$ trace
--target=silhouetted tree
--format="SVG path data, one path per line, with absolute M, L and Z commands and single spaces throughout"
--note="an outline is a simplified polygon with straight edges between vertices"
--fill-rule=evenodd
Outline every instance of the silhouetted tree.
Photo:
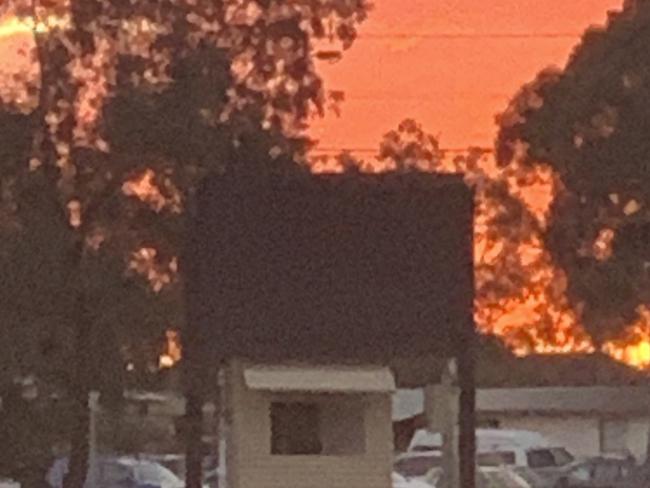
M 624 326 L 636 318 L 640 307 L 650 303 L 650 216 L 648 212 L 650 200 L 650 141 L 647 136 L 650 130 L 650 55 L 647 46 L 650 36 L 650 4 L 646 2 L 626 2 L 627 6 L 622 12 L 610 14 L 605 28 L 591 28 L 586 32 L 563 71 L 546 70 L 517 94 L 504 114 L 499 117 L 500 132 L 497 144 L 500 162 L 505 165 L 513 163 L 550 167 L 558 174 L 562 184 L 554 203 L 546 238 L 547 247 L 568 278 L 568 296 L 594 339 L 601 342 L 618 335 Z
M 34 223 L 46 220 L 52 241 L 54 278 L 67 285 L 44 297 L 43 309 L 62 311 L 58 324 L 70 332 L 70 374 L 65 383 L 72 401 L 71 458 L 66 487 L 82 488 L 87 468 L 88 393 L 94 383 L 97 344 L 106 344 L 93 334 L 105 326 L 96 297 L 115 297 L 106 291 L 126 290 L 141 272 L 156 287 L 181 284 L 182 268 L 177 270 L 184 215 L 194 187 L 207 172 L 221 170 L 229 161 L 255 163 L 258 171 L 287 166 L 304 145 L 301 135 L 308 114 L 324 106 L 323 86 L 312 59 L 318 40 L 331 40 L 345 49 L 354 41 L 356 24 L 365 18 L 367 6 L 364 0 L 293 1 L 253 0 L 245 1 L 181 0 L 137 1 L 73 0 L 64 2 L 12 0 L 17 14 L 34 19 L 38 26 L 34 58 L 40 69 L 40 83 L 29 84 L 33 105 L 18 112 L 8 105 L 0 114 L 0 139 L 9 142 L 0 149 L 4 206 L 10 222 L 37 233 L 25 215 L 34 214 Z M 200 469 L 194 458 L 188 460 L 188 487 L 200 487 Z M 188 408 L 200 416 L 198 387 L 190 380 Z M 115 277 L 110 285 L 97 282 L 97 274 Z M 189 379 L 200 375 L 191 370 Z M 97 319 L 102 326 L 90 327 Z M 178 293 L 170 298 L 179 303 Z

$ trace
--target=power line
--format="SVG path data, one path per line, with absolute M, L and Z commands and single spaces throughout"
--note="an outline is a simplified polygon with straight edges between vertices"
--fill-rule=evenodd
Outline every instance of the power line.
M 476 95 L 481 95 L 482 98 L 491 99 L 510 99 L 513 94 L 501 93 L 484 93 L 477 90 L 476 92 L 467 91 L 433 92 L 427 95 L 397 96 L 377 96 L 361 94 L 356 96 L 353 90 L 350 94 L 345 93 L 343 103 L 350 101 L 379 102 L 439 102 L 442 95 L 446 98 L 461 97 Z M 438 97 L 435 96 L 438 93 Z
M 421 33 L 362 33 L 357 36 L 357 39 L 364 40 L 409 40 L 420 39 L 424 40 L 431 39 L 478 39 L 502 39 L 506 40 L 515 39 L 575 39 L 581 37 L 582 33 L 569 32 L 509 33 L 504 32 L 484 33 L 447 33 L 443 32 Z
M 371 154 L 375 155 L 379 153 L 379 148 L 363 147 L 346 147 L 342 146 L 338 147 L 332 146 L 317 146 L 310 150 L 313 153 L 318 153 L 324 155 L 337 155 L 344 152 L 357 153 Z M 473 147 L 458 148 L 440 148 L 440 151 L 446 153 L 451 153 L 462 154 L 474 149 L 489 153 L 493 153 L 494 149 L 490 147 Z

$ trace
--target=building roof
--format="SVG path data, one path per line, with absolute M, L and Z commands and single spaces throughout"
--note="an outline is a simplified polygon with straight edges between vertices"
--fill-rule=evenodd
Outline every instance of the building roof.
M 592 354 L 564 354 L 532 355 L 518 358 L 513 356 L 496 356 L 492 354 L 482 354 L 478 361 L 476 372 L 476 381 L 478 388 L 532 387 L 585 386 L 650 386 L 650 376 L 645 372 L 641 372 L 621 363 L 602 353 Z
M 545 415 L 564 414 L 588 414 L 592 413 L 626 415 L 650 415 L 650 386 L 584 386 L 572 387 L 499 388 L 478 389 L 476 395 L 476 413 L 481 414 L 500 414 L 507 413 L 516 414 L 533 413 Z M 398 390 L 393 396 L 393 421 L 398 421 L 424 414 L 424 394 L 422 389 L 411 390 Z
M 634 414 L 646 415 L 650 414 L 650 387 L 622 387 L 593 386 L 589 387 L 555 387 L 496 389 L 477 390 L 477 412 L 484 413 L 498 413 L 505 412 L 509 413 L 570 414 L 587 414 L 592 413 L 629 415 Z
M 475 377 L 477 388 L 477 412 L 484 411 L 488 407 L 497 405 L 491 399 L 491 394 L 483 392 L 493 391 L 496 396 L 513 392 L 511 398 L 514 405 L 525 404 L 527 398 L 532 398 L 541 405 L 558 405 L 566 398 L 584 392 L 586 396 L 611 395 L 613 404 L 611 408 L 616 411 L 633 410 L 634 401 L 650 389 L 650 376 L 645 372 L 638 371 L 603 354 L 534 355 L 523 357 L 514 357 L 494 338 L 482 337 L 479 343 Z M 422 389 L 401 389 L 393 398 L 393 415 L 395 422 L 421 415 L 424 409 L 424 398 Z M 418 380 L 400 382 L 414 387 L 425 375 L 426 370 L 432 371 L 427 375 L 439 377 L 444 362 L 439 356 L 421 359 L 418 368 L 408 372 L 408 378 Z M 559 400 L 547 402 L 543 395 Z M 624 392 L 619 400 L 616 392 Z M 567 408 L 573 404 L 567 402 Z M 647 399 L 645 405 L 650 405 Z
M 517 357 L 504 347 L 499 338 L 480 335 L 476 348 L 475 380 L 477 388 L 536 387 L 549 386 L 643 386 L 650 385 L 650 375 L 646 372 L 636 370 L 601 353 L 585 354 L 548 354 Z M 396 373 L 398 382 L 401 388 L 413 388 L 438 382 L 446 361 L 444 356 L 437 354 L 420 355 L 416 360 L 400 357 L 395 358 L 391 365 Z

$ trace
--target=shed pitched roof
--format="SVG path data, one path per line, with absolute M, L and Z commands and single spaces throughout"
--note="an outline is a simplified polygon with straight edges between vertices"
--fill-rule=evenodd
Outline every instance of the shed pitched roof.
M 390 369 L 383 367 L 342 367 L 326 366 L 322 367 L 306 366 L 280 366 L 261 365 L 244 368 L 244 378 L 247 386 L 252 389 L 274 391 L 294 391 L 340 393 L 389 393 L 395 391 L 395 381 Z

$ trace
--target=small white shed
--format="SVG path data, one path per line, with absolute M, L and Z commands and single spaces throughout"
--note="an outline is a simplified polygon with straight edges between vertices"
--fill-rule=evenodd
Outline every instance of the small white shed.
M 287 366 L 255 365 L 233 360 L 228 369 L 226 384 L 226 396 L 228 432 L 227 466 L 228 488 L 390 488 L 392 456 L 391 396 L 395 388 L 395 381 L 390 369 L 381 367 L 350 367 L 297 365 Z

